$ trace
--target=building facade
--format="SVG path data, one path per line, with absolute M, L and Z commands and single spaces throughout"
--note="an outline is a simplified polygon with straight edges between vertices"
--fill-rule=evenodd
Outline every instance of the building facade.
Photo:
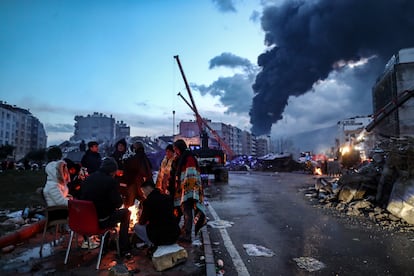
M 90 141 L 96 141 L 99 143 L 104 143 L 111 144 L 122 138 L 128 137 L 130 134 L 130 127 L 126 125 L 123 121 L 119 122 L 120 121 L 115 122 L 115 118 L 111 116 L 113 115 L 108 116 L 102 113 L 94 112 L 93 114 L 89 114 L 85 116 L 76 115 L 74 119 L 76 121 L 74 127 L 75 127 L 74 134 L 69 140 L 75 141 L 79 141 L 83 140 L 87 142 Z
M 213 122 L 207 119 L 206 122 L 217 134 L 232 150 L 235 155 L 244 155 L 261 156 L 269 154 L 268 139 L 260 139 L 260 144 L 258 147 L 256 137 L 248 131 L 244 131 L 236 127 L 220 122 Z M 189 146 L 200 146 L 201 144 L 199 127 L 196 121 L 181 121 L 179 124 L 179 133 L 174 139 L 184 139 Z M 216 149 L 222 149 L 218 141 L 215 139 L 213 134 L 207 129 L 207 131 L 209 138 L 209 148 Z
M 256 156 L 259 157 L 265 156 L 265 155 L 269 153 L 269 139 L 264 137 L 257 137 L 256 140 Z
M 373 99 L 374 123 L 378 122 L 373 130 L 377 134 L 384 136 L 393 136 L 397 137 L 408 136 L 414 137 L 414 97 L 412 97 L 414 88 L 414 48 L 403 49 L 393 56 L 386 65 L 383 73 L 378 79 L 372 90 Z
M 19 160 L 31 151 L 46 148 L 47 136 L 43 124 L 28 110 L 13 105 L 13 106 L 3 102 L 0 102 L 0 145 L 10 145 L 15 147 L 13 159 Z

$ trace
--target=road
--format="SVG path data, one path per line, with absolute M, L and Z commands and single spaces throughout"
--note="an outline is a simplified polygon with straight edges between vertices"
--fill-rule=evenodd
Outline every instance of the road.
M 317 207 L 305 197 L 304 188 L 312 187 L 315 181 L 312 176 L 299 173 L 243 173 L 230 173 L 228 184 L 210 184 L 206 189 L 210 222 L 216 220 L 228 221 L 234 223 L 231 227 L 221 228 L 208 227 L 213 249 L 215 260 L 221 259 L 224 263 L 224 276 L 240 275 L 390 275 L 414 275 L 414 233 L 403 233 L 386 231 L 363 217 L 349 219 L 333 215 L 332 211 Z M 249 256 L 243 246 L 245 244 L 256 244 L 271 250 L 276 254 L 271 257 Z M 300 257 L 312 257 L 324 267 L 311 267 L 299 268 Z

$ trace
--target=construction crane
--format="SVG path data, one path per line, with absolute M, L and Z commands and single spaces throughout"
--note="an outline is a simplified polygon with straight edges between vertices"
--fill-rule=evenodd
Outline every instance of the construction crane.
M 231 148 L 205 120 L 200 115 L 196 106 L 191 90 L 184 72 L 178 55 L 174 56 L 180 70 L 181 75 L 183 79 L 191 102 L 189 102 L 181 93 L 177 93 L 195 114 L 197 124 L 200 132 L 201 144 L 201 150 L 195 153 L 202 159 L 207 159 L 217 155 L 220 150 L 209 149 L 208 144 L 208 136 L 206 128 L 210 131 L 216 141 L 217 141 L 224 151 L 227 157 L 230 159 L 235 155 Z M 212 164 L 207 164 L 205 171 L 208 173 L 214 171 L 215 177 L 216 179 L 223 180 L 227 181 L 228 175 L 228 170 L 224 167 L 226 160 L 224 154 L 220 154 L 222 156 L 220 161 L 212 166 Z

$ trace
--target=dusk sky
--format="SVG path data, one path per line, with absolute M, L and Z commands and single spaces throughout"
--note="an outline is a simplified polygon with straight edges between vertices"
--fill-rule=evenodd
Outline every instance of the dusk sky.
M 74 116 L 91 114 L 96 111 L 126 122 L 131 128 L 131 135 L 171 135 L 173 123 L 172 110 L 176 110 L 176 121 L 194 119 L 191 111 L 176 94 L 181 91 L 188 98 L 184 84 L 173 56 L 178 54 L 189 82 L 208 86 L 220 77 L 231 76 L 241 70 L 224 65 L 209 69 L 211 59 L 227 52 L 255 63 L 258 56 L 265 48 L 259 19 L 254 20 L 254 15 L 262 9 L 258 1 L 154 1 L 34 1 L 6 0 L 0 2 L 0 99 L 10 104 L 28 109 L 45 125 L 48 136 L 48 144 L 54 144 L 69 138 L 73 134 Z M 249 129 L 248 107 L 253 93 L 249 87 L 248 95 L 242 96 L 247 109 L 241 117 L 225 113 L 226 108 L 217 97 L 207 95 L 201 96 L 199 92 L 193 91 L 199 111 L 202 116 L 236 125 L 244 129 Z
M 179 91 L 188 98 L 183 81 L 173 56 L 178 54 L 191 87 L 200 115 L 214 121 L 221 121 L 251 131 L 249 111 L 253 117 L 253 128 L 260 134 L 271 133 L 273 137 L 282 137 L 304 131 L 335 125 L 337 121 L 351 116 L 372 114 L 371 86 L 384 62 L 400 47 L 413 47 L 408 43 L 400 43 L 381 51 L 365 51 L 350 39 L 351 53 L 346 53 L 345 47 L 325 60 L 323 55 L 333 52 L 323 48 L 335 43 L 335 36 L 330 37 L 329 27 L 338 27 L 325 17 L 317 21 L 312 16 L 326 9 L 335 12 L 335 7 L 327 7 L 329 3 L 358 3 L 358 1 L 275 1 L 253 0 L 101 1 L 46 1 L 2 0 L 0 4 L 0 100 L 30 110 L 45 126 L 48 137 L 48 145 L 56 144 L 68 139 L 73 135 L 74 116 L 91 114 L 97 112 L 113 116 L 131 126 L 131 136 L 147 136 L 171 135 L 173 131 L 172 110 L 176 111 L 175 121 L 194 119 L 192 112 L 177 95 Z M 275 45 L 286 46 L 285 61 L 273 63 Z M 350 10 L 362 11 L 371 5 L 385 6 L 389 1 L 369 1 L 360 7 L 350 6 Z M 318 70 L 300 66 L 299 59 L 318 64 Z M 325 43 L 318 51 L 308 52 L 301 48 L 312 49 L 319 40 Z M 297 81 L 297 91 L 290 91 L 288 85 Z M 277 96 L 276 89 L 285 89 L 285 96 Z M 257 101 L 252 105 L 254 93 L 253 84 L 258 94 Z M 302 26 L 308 26 L 310 31 L 302 35 L 298 30 L 307 29 Z M 294 9 L 297 15 L 290 16 L 294 4 L 301 9 Z M 321 73 L 307 78 L 308 71 Z M 396 2 L 407 5 L 411 2 L 400 0 Z M 377 63 L 374 71 L 367 65 Z M 315 38 L 320 34 L 327 35 L 320 40 Z M 344 17 L 345 26 L 352 21 Z M 288 73 L 295 78 L 284 78 Z M 279 77 L 275 82 L 270 78 L 275 76 Z M 339 5 L 342 11 L 348 8 Z

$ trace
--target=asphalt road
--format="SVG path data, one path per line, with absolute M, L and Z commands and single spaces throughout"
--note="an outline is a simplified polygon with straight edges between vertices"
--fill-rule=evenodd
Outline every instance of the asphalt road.
M 333 211 L 319 208 L 306 198 L 303 190 L 314 185 L 313 176 L 297 173 L 230 173 L 228 184 L 212 184 L 206 188 L 206 197 L 209 203 L 209 221 L 219 220 L 233 222 L 232 227 L 220 228 L 208 227 L 215 260 L 222 260 L 224 264 L 223 270 L 225 276 L 242 275 L 384 275 L 414 275 L 414 233 L 390 232 L 361 217 L 348 218 L 334 215 Z M 245 244 L 253 244 L 262 246 L 273 251 L 275 255 L 271 257 L 249 256 L 243 246 Z M 317 265 L 300 267 L 299 264 L 306 259 L 300 257 L 312 257 Z

